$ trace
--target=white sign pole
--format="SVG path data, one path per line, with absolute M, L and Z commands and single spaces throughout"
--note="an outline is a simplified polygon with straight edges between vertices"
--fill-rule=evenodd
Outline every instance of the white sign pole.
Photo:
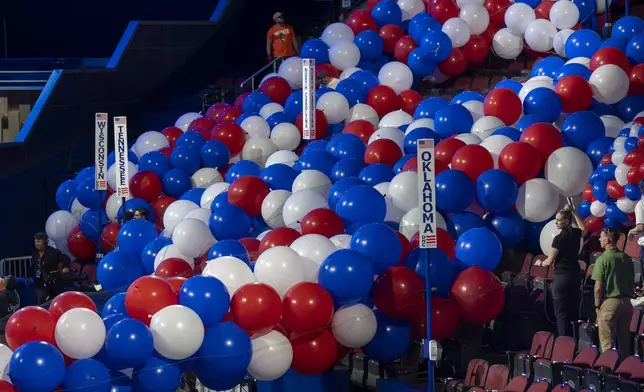
M 117 165 L 116 176 L 117 176 L 116 181 L 117 187 L 116 191 L 118 196 L 123 198 L 123 206 L 125 206 L 125 200 L 129 195 L 128 151 L 127 132 L 127 121 L 126 117 L 114 117 L 114 124 L 115 156 L 115 161 Z
M 316 101 L 316 94 L 315 90 L 316 86 L 315 63 L 315 59 L 302 59 L 302 76 L 303 108 L 302 112 L 303 116 L 303 140 L 312 140 L 316 139 L 316 123 L 315 119 Z
M 108 147 L 108 131 L 107 127 L 108 113 L 96 113 L 95 118 L 95 190 L 107 190 L 107 171 L 106 154 Z

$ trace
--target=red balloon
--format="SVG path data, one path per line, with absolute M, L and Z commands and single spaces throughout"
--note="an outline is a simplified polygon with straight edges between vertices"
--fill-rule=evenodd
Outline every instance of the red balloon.
M 234 103 L 234 107 L 239 108 L 237 109 L 242 109 L 244 100 L 252 93 L 250 92 L 246 92 L 244 93 L 243 93 L 237 97 Z
M 254 238 L 243 238 L 238 241 L 246 248 L 246 249 L 249 255 L 251 261 L 255 262 L 260 253 L 259 251 L 259 247 L 261 243 L 258 239 Z
M 155 276 L 144 276 L 132 282 L 126 293 L 125 304 L 127 312 L 131 317 L 140 321 L 149 326 L 152 316 L 157 312 L 167 306 L 178 304 L 178 298 L 172 287 L 165 279 Z
M 417 44 L 411 36 L 407 35 L 400 38 L 395 44 L 393 53 L 395 58 L 400 62 L 407 63 L 408 57 L 411 52 L 419 46 Z
M 438 248 L 444 252 L 448 256 L 450 260 L 455 260 L 456 245 L 454 240 L 448 232 L 441 228 L 437 228 L 437 242 Z
M 520 141 L 530 144 L 538 150 L 541 158 L 540 165 L 543 166 L 551 153 L 560 148 L 563 147 L 563 137 L 553 125 L 545 123 L 536 123 L 525 129 L 520 138 Z
M 533 145 L 522 142 L 514 142 L 505 146 L 500 152 L 498 161 L 499 169 L 504 170 L 511 174 L 515 180 L 519 185 L 537 176 L 541 167 L 541 158 L 538 150 Z
M 117 245 L 117 238 L 121 225 L 117 222 L 111 222 L 104 227 L 102 231 L 101 238 L 101 244 L 102 252 L 107 252 L 111 251 L 115 249 Z
M 352 134 L 358 137 L 366 144 L 367 144 L 371 135 L 375 132 L 376 128 L 372 123 L 366 120 L 355 120 L 347 124 L 341 132 L 344 133 Z
M 608 152 L 610 153 L 607 153 L 603 156 L 601 161 L 600 162 L 600 166 L 604 166 L 612 163 L 612 153 Z
M 289 332 L 289 336 L 293 339 L 298 339 L 308 335 L 314 334 L 316 335 L 323 331 L 330 324 L 334 311 L 334 305 L 333 300 L 329 292 L 317 283 L 307 282 L 303 282 L 295 285 L 288 290 L 282 303 L 282 318 L 281 325 Z
M 461 49 L 457 48 L 452 48 L 448 58 L 438 64 L 438 68 L 441 73 L 446 76 L 452 77 L 457 76 L 465 72 L 467 68 L 467 61 Z
M 6 381 L 0 381 L 0 392 L 16 392 L 16 390 L 13 386 L 13 385 Z
M 324 112 L 316 108 L 315 115 L 315 119 L 316 131 L 314 140 L 322 139 L 325 135 L 328 128 L 328 122 Z M 302 111 L 297 115 L 295 125 L 299 130 L 301 135 L 303 136 L 303 118 Z
M 488 50 L 489 52 L 489 47 L 493 41 L 493 39 L 495 35 L 500 29 L 499 27 L 493 24 L 490 24 L 486 30 L 481 34 L 481 37 L 485 39 L 488 45 Z
M 634 66 L 630 73 L 629 77 L 630 81 L 629 90 L 629 95 L 640 95 L 644 94 L 644 63 L 642 64 L 638 64 Z
M 490 170 L 494 168 L 494 161 L 489 151 L 480 145 L 474 144 L 464 146 L 457 151 L 452 158 L 451 167 L 452 169 L 459 170 L 467 174 L 473 183 L 475 183 L 480 174 L 487 170 Z
M 378 2 L 379 3 L 382 0 L 367 0 L 367 8 L 370 13 Z
M 608 194 L 611 198 L 618 199 L 625 197 L 624 190 L 622 186 L 618 184 L 616 180 L 612 180 L 607 182 L 606 189 Z
M 49 307 L 49 311 L 56 321 L 66 312 L 72 309 L 79 308 L 83 308 L 98 312 L 95 303 L 84 293 L 73 291 L 60 294 L 53 299 Z
M 175 276 L 171 277 L 166 279 L 166 280 L 176 294 L 178 295 L 180 291 L 181 287 L 188 279 L 184 277 L 180 276 Z
M 234 106 L 229 106 L 229 107 L 217 113 L 216 117 L 214 119 L 218 124 L 224 122 L 232 122 L 236 121 L 239 116 L 243 113 L 243 110 Z M 202 131 L 202 134 L 207 141 L 210 134 L 210 129 L 206 128 L 203 130 L 208 130 L 207 133 Z
M 400 98 L 391 87 L 383 85 L 372 87 L 367 96 L 367 104 L 375 110 L 380 118 L 389 113 L 400 109 L 402 103 Z
M 80 226 L 73 229 L 69 235 L 67 239 L 67 245 L 70 252 L 76 258 L 81 260 L 92 259 L 95 257 L 97 250 L 97 245 L 83 234 L 80 227 Z
M 225 144 L 228 148 L 232 157 L 240 153 L 245 143 L 245 132 L 240 126 L 232 122 L 224 122 L 213 128 L 210 138 L 212 140 L 217 140 Z
M 459 9 L 455 1 L 447 0 L 435 0 L 431 6 L 431 9 L 428 10 L 433 18 L 436 19 L 442 26 L 448 19 L 459 17 Z
M 432 339 L 441 340 L 449 337 L 455 333 L 458 327 L 458 315 L 456 303 L 453 298 L 444 298 L 432 296 L 431 300 L 432 320 Z M 426 316 L 427 313 L 425 303 L 423 303 L 423 307 L 411 317 L 410 322 L 412 330 L 412 338 L 415 340 L 421 340 L 427 337 Z
M 451 293 L 456 301 L 460 318 L 464 321 L 471 324 L 487 324 L 499 315 L 503 308 L 505 295 L 503 286 L 499 279 L 492 273 L 479 267 L 474 266 L 460 273 L 456 278 L 452 286 Z
M 180 258 L 169 258 L 162 261 L 157 267 L 155 271 L 156 276 L 164 278 L 168 278 L 177 276 L 182 277 L 189 278 L 193 276 L 193 270 L 188 262 Z
M 536 18 L 539 19 L 544 19 L 549 20 L 549 16 L 551 8 L 552 8 L 556 1 L 546 0 L 540 3 L 535 9 Z
M 409 240 L 401 233 L 397 231 L 396 232 L 396 233 L 400 242 L 402 246 L 402 253 L 398 263 L 398 265 L 401 265 L 404 260 L 411 251 L 413 248 Z
M 560 98 L 562 103 L 562 107 L 565 112 L 571 113 L 588 109 L 590 106 L 592 99 L 593 93 L 589 83 L 582 77 L 575 75 L 569 75 L 559 80 L 555 87 L 555 91 Z
M 402 157 L 402 152 L 397 144 L 393 141 L 389 139 L 378 139 L 368 145 L 365 151 L 364 158 L 365 165 L 369 165 L 377 163 L 381 163 L 391 167 Z
M 55 345 L 54 333 L 56 324 L 56 320 L 50 312 L 43 308 L 36 306 L 28 306 L 15 312 L 9 319 L 5 328 L 5 335 L 8 346 L 14 351 L 23 344 L 34 341 L 43 341 Z
M 467 144 L 459 139 L 453 138 L 449 138 L 441 141 L 436 145 L 435 154 L 437 161 L 440 161 L 447 165 L 451 164 L 452 159 L 455 153 L 461 148 Z
M 344 234 L 344 223 L 343 221 L 336 212 L 330 209 L 322 208 L 311 210 L 302 220 L 301 227 L 302 235 L 313 234 L 318 234 L 330 238 L 339 234 Z
M 163 227 L 163 217 L 165 212 L 169 205 L 173 203 L 176 199 L 170 196 L 163 196 L 158 199 L 152 203 L 152 207 L 155 213 L 155 218 L 156 222 L 155 223 L 161 227 Z
M 596 200 L 592 192 L 593 186 L 589 184 L 590 185 L 587 185 L 582 194 L 582 198 L 587 201 L 591 203 Z
M 274 229 L 267 233 L 261 241 L 258 250 L 259 254 L 263 253 L 266 250 L 276 246 L 289 246 L 297 239 L 302 235 L 296 230 L 291 228 L 283 227 Z
M 246 211 L 249 216 L 254 216 L 261 215 L 261 208 L 263 200 L 270 192 L 268 185 L 260 178 L 256 176 L 242 176 L 232 182 L 227 192 L 229 202 L 240 207 Z
M 192 130 L 197 132 L 204 138 L 205 142 L 207 140 L 209 140 L 211 132 L 212 132 L 212 128 L 199 128 Z
M 484 105 L 484 114 L 497 117 L 508 126 L 514 124 L 520 117 L 522 113 L 522 104 L 520 98 L 512 90 L 505 88 L 496 88 L 488 93 L 485 98 Z
M 388 24 L 381 27 L 379 31 L 379 36 L 383 39 L 384 45 L 384 52 L 387 53 L 393 54 L 397 41 L 405 35 L 404 29 L 397 25 L 392 24 Z
M 644 160 L 644 151 L 638 148 L 627 153 L 623 160 L 624 164 L 632 167 L 635 166 L 639 166 Z
M 421 95 L 417 92 L 413 90 L 403 90 L 399 95 L 401 99 L 402 104 L 401 109 L 407 113 L 413 116 L 417 106 L 422 100 Z
M 174 127 L 166 127 L 161 131 L 169 142 L 170 147 L 174 148 L 178 139 L 184 132 L 180 128 Z
M 503 26 L 505 13 L 507 9 L 511 4 L 510 0 L 486 0 L 484 4 L 485 9 L 487 10 L 490 17 L 490 24 L 497 26 Z
M 319 374 L 325 371 L 333 365 L 337 357 L 337 346 L 336 341 L 332 333 L 327 328 L 320 334 L 312 338 L 304 339 L 297 339 L 292 341 L 293 351 L 293 358 L 291 368 L 301 375 L 309 376 Z
M 483 61 L 487 56 L 489 52 L 490 42 L 483 37 L 478 35 L 471 35 L 467 43 L 460 49 L 465 58 L 467 62 L 472 63 L 477 63 Z
M 403 166 L 402 172 L 403 171 L 412 171 L 417 172 L 417 159 L 411 158 L 407 160 Z M 435 162 L 435 167 L 437 166 L 436 163 L 440 161 L 441 168 L 445 166 L 441 161 L 437 160 Z M 435 170 L 435 174 L 439 174 L 437 170 Z
M 345 23 L 351 28 L 355 35 L 356 35 L 363 31 L 368 30 L 377 30 L 377 25 L 375 19 L 371 16 L 370 11 L 364 9 L 360 9 L 352 12 L 348 17 Z
M 629 184 L 637 185 L 641 182 L 642 178 L 642 176 L 640 173 L 640 167 L 631 167 L 627 173 L 627 180 Z
M 241 286 L 234 294 L 231 299 L 230 308 L 233 320 L 236 324 L 250 335 L 268 333 L 279 324 L 282 313 L 282 302 L 279 294 L 271 287 L 263 283 L 256 282 Z
M 291 88 L 289 84 L 284 78 L 278 76 L 274 76 L 265 80 L 260 86 L 259 91 L 265 94 L 274 102 L 284 105 L 287 99 L 292 92 Z
M 333 78 L 339 78 L 341 74 L 339 70 L 334 67 L 333 65 L 326 63 L 324 64 L 318 64 L 315 69 L 317 74 L 324 72 L 330 77 Z
M 395 319 L 407 319 L 420 310 L 423 305 L 424 297 L 422 293 L 424 289 L 424 283 L 422 278 L 415 271 L 403 266 L 388 267 L 384 272 L 379 275 L 374 284 L 372 293 L 374 301 L 374 305 L 381 311 L 388 316 Z
M 163 186 L 162 182 L 154 172 L 150 171 L 141 171 L 133 175 L 130 181 L 130 191 L 133 197 L 141 198 L 148 202 L 152 202 L 158 199 L 163 190 Z
M 174 148 L 174 147 L 165 147 L 158 151 L 160 152 L 166 156 L 169 160 L 171 157 L 172 152 Z
M 619 67 L 623 69 L 627 74 L 631 73 L 633 67 L 627 57 L 622 51 L 617 48 L 613 47 L 607 47 L 599 49 L 592 57 L 590 61 L 589 68 L 591 72 L 603 65 L 611 64 Z
M 604 217 L 596 217 L 591 215 L 584 219 L 584 223 L 586 230 L 587 230 L 591 233 L 595 233 L 600 232 L 604 225 Z
M 194 119 L 189 125 L 187 130 L 194 130 L 202 128 L 211 128 L 218 124 L 215 123 L 217 122 L 212 119 L 208 117 L 201 117 Z M 228 107 L 224 106 L 222 110 Z

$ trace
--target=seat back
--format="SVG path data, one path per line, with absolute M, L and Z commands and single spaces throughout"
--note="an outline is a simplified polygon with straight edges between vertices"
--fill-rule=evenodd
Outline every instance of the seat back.
M 530 356 L 549 359 L 551 358 L 554 342 L 554 334 L 550 332 L 544 331 L 538 331 L 533 337 L 530 352 Z
M 552 392 L 570 392 L 571 390 L 571 389 L 570 385 L 563 383 L 565 384 L 560 384 L 554 387 L 551 391 Z
M 642 363 L 639 356 L 632 355 L 626 358 L 622 361 L 615 371 L 615 373 L 622 377 L 626 378 L 630 378 L 630 377 Z
M 469 362 L 464 382 L 465 384 L 471 386 L 477 386 L 481 387 L 485 385 L 489 368 L 489 364 L 487 361 L 480 359 L 473 359 Z
M 587 267 L 587 263 L 585 261 L 579 260 L 578 261 L 579 267 L 582 272 L 582 274 L 585 274 Z
M 504 390 L 506 392 L 525 392 L 528 386 L 528 379 L 526 376 L 520 375 L 512 378 Z
M 500 392 L 504 391 L 509 379 L 509 369 L 507 366 L 498 364 L 490 367 L 488 371 L 487 378 L 485 384 L 485 390 L 495 390 Z
M 592 367 L 595 363 L 599 355 L 597 348 L 593 347 L 586 347 L 579 352 L 573 361 L 573 365 L 581 367 Z
M 599 257 L 600 255 L 601 257 L 601 252 L 593 252 L 590 256 L 589 260 L 591 265 L 593 265 Z
M 592 367 L 598 370 L 607 370 L 612 373 L 615 369 L 619 360 L 619 355 L 616 349 L 609 349 L 611 350 L 604 351 L 595 362 Z
M 534 383 L 529 387 L 527 392 L 547 392 L 550 388 L 550 384 L 546 381 L 539 381 Z
M 543 266 L 536 265 L 534 264 L 538 261 L 543 261 L 547 259 L 547 256 L 543 255 L 539 255 L 535 256 L 531 266 L 529 276 L 533 278 L 539 278 L 543 279 L 547 278 L 548 268 Z
M 569 363 L 573 361 L 576 343 L 574 338 L 565 336 L 560 336 L 555 340 L 552 352 L 551 361 L 555 362 Z
M 592 278 L 592 274 L 594 270 L 594 265 L 596 264 L 592 264 L 587 267 L 586 272 L 584 280 L 584 285 L 589 286 L 590 286 L 594 285 L 594 281 Z
M 644 363 L 640 363 L 636 365 L 634 369 L 633 368 L 630 377 L 631 380 L 640 382 L 644 382 Z
M 630 331 L 633 333 L 638 333 L 638 332 L 640 328 L 641 312 L 638 308 L 634 307 L 633 310 L 630 326 Z

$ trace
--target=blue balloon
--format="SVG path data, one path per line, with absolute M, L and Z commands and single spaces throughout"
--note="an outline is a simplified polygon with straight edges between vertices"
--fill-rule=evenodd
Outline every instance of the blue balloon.
M 130 368 L 143 366 L 153 354 L 153 337 L 151 332 L 146 325 L 139 321 L 131 318 L 125 318 L 112 326 L 107 333 L 105 340 L 105 352 L 109 365 L 113 365 L 117 369 Z
M 586 153 L 589 157 L 595 168 L 599 165 L 604 155 L 608 153 L 610 148 L 614 142 L 614 138 L 605 136 L 596 139 L 590 143 L 587 149 L 586 148 Z
M 597 171 L 600 176 L 601 179 L 607 182 L 615 179 L 615 175 L 616 165 L 612 164 L 606 164 L 608 165 L 601 166 L 597 168 Z
M 577 7 L 579 11 L 579 21 L 585 21 L 589 20 L 595 16 L 597 9 L 597 2 L 594 0 L 593 1 L 587 0 L 571 0 Z M 567 49 L 566 54 L 568 58 L 573 58 L 577 56 L 572 56 L 568 54 Z
M 583 57 L 591 58 L 599 49 L 602 43 L 602 39 L 595 31 L 587 29 L 580 29 L 570 35 L 565 44 L 565 53 L 568 58 Z
M 524 220 L 525 229 L 525 233 L 524 240 L 521 245 L 525 249 L 534 253 L 537 252 L 541 253 L 540 238 L 540 234 L 547 221 L 541 222 L 531 222 Z
M 237 239 L 244 238 L 251 230 L 251 222 L 247 213 L 241 208 L 235 205 L 229 204 L 224 204 L 213 209 L 213 213 L 210 217 L 209 226 L 213 235 L 217 240 L 232 239 Z
M 622 225 L 620 222 L 612 220 L 613 219 L 608 218 L 604 218 L 604 227 L 609 228 L 613 228 L 621 231 Z
M 94 180 L 95 178 L 95 168 L 96 167 L 92 166 L 91 167 L 87 167 L 78 172 L 75 178 L 76 182 L 79 183 L 85 180 L 89 179 Z
M 165 173 L 162 179 L 164 192 L 170 196 L 178 198 L 187 191 L 192 188 L 192 184 L 190 175 L 185 171 L 181 169 L 176 168 L 170 170 Z
M 181 145 L 183 146 L 178 146 L 171 152 L 170 163 L 173 168 L 183 170 L 190 175 L 194 174 L 200 167 L 201 161 L 200 150 L 201 146 L 195 147 L 187 145 Z
M 341 123 L 337 123 L 339 124 L 331 124 L 329 125 L 325 134 L 325 138 L 330 139 L 335 136 L 339 134 L 341 134 L 345 127 L 345 125 Z
M 518 95 L 523 86 L 521 83 L 515 80 L 509 79 L 504 79 L 496 84 L 493 89 L 502 88 L 506 88 L 512 90 L 516 94 Z
M 464 173 L 457 170 L 449 169 L 438 174 L 435 181 L 436 187 L 436 206 L 439 211 L 451 213 L 458 213 L 462 212 L 469 207 L 475 196 L 475 188 L 468 176 Z
M 241 123 L 247 118 L 255 115 L 257 114 L 249 113 L 242 113 L 240 116 L 239 115 L 235 121 L 235 122 L 237 125 L 241 125 Z
M 271 190 L 286 190 L 290 191 L 292 189 L 292 185 L 295 179 L 299 174 L 299 172 L 286 164 L 272 164 L 261 171 L 260 178 L 268 185 Z
M 311 150 L 303 153 L 294 166 L 294 169 L 302 171 L 303 170 L 317 170 L 328 176 L 330 176 L 333 166 L 339 160 L 326 151 L 316 150 Z
M 117 216 L 122 223 L 125 219 L 125 213 L 130 211 L 133 215 L 137 209 L 145 209 L 148 213 L 148 221 L 155 222 L 155 215 L 154 210 L 150 204 L 146 201 L 140 198 L 133 198 L 125 201 L 125 205 L 121 205 L 118 211 Z
M 140 260 L 141 258 L 141 264 L 146 275 L 153 274 L 155 270 L 154 263 L 157 253 L 164 247 L 172 244 L 171 239 L 161 236 L 146 244 L 141 253 Z
M 358 137 L 352 134 L 338 134 L 332 138 L 327 147 L 327 151 L 337 158 L 339 159 L 348 158 L 352 159 L 363 160 L 366 149 L 365 143 Z M 350 137 L 343 137 L 348 136 Z
M 170 360 L 154 355 L 149 357 L 142 367 L 135 368 L 133 373 L 132 384 L 136 392 L 175 392 L 181 382 L 181 372 L 177 365 L 173 364 Z
M 644 30 L 644 21 L 639 17 L 632 15 L 628 15 L 620 18 L 616 21 L 612 29 L 611 34 L 612 38 L 624 40 L 631 40 L 636 36 L 641 34 Z
M 570 114 L 563 123 L 562 130 L 566 144 L 571 145 L 585 151 L 589 146 L 591 142 L 604 136 L 605 134 L 605 127 L 601 118 L 591 111 L 582 111 Z
M 58 388 L 64 379 L 65 371 L 65 361 L 62 355 L 57 348 L 50 344 L 45 342 L 34 342 L 27 342 L 15 350 L 9 362 L 8 368 L 12 383 L 15 389 L 19 391 L 50 392 Z
M 397 161 L 394 165 L 393 169 L 395 174 L 398 174 L 402 172 L 407 162 L 412 159 L 417 159 L 417 158 L 416 154 L 406 154 Z
M 231 183 L 235 180 L 243 176 L 249 175 L 252 176 L 260 176 L 261 172 L 261 167 L 256 162 L 248 160 L 242 160 L 235 163 L 230 167 L 226 173 L 226 182 Z
M 125 305 L 125 293 L 117 293 L 108 300 L 105 304 L 102 310 L 101 315 L 102 317 L 106 317 L 115 314 L 128 314 Z
M 426 61 L 434 65 L 447 59 L 452 50 L 452 43 L 450 38 L 443 32 L 439 30 L 435 30 L 427 33 L 423 36 L 419 44 Z M 451 103 L 459 103 L 466 102 L 462 101 L 454 102 L 453 99 Z
M 320 64 L 329 63 L 329 47 L 325 42 L 320 39 L 308 39 L 302 46 L 300 52 L 301 53 L 300 57 L 308 59 L 315 59 L 316 64 Z
M 422 139 L 433 139 L 437 144 L 440 140 L 440 136 L 435 132 L 429 128 L 424 127 L 420 127 L 412 130 L 412 131 L 405 135 L 403 143 L 405 152 L 408 154 L 415 154 L 417 150 L 417 140 Z
M 584 200 L 577 206 L 577 211 L 581 218 L 584 219 L 591 215 L 591 211 L 590 210 L 591 203 L 585 200 Z
M 420 102 L 416 108 L 414 114 L 414 118 L 418 120 L 418 119 L 425 118 L 435 119 L 437 112 L 441 109 L 448 106 L 449 102 L 443 98 L 439 97 L 430 97 Z
M 630 152 L 638 148 L 638 138 L 636 137 L 628 137 L 624 143 L 624 147 L 626 151 L 626 152 Z
M 507 211 L 513 207 L 517 198 L 518 192 L 518 186 L 511 174 L 505 171 L 498 169 L 492 169 L 484 172 L 476 179 L 476 198 L 479 204 L 484 210 L 497 213 Z
M 591 103 L 591 105 L 590 110 L 596 114 L 600 116 L 606 115 L 610 115 L 619 116 L 617 109 L 610 105 L 602 103 L 600 103 L 593 99 Z
M 96 360 L 92 359 L 80 359 L 71 364 L 66 370 L 62 386 L 64 390 L 70 390 L 81 392 L 112 392 L 112 383 L 110 374 L 108 370 L 103 364 Z
M 225 191 L 219 194 L 212 200 L 210 209 L 213 210 L 216 208 L 219 208 L 226 205 L 230 205 L 230 203 L 228 200 L 228 193 L 229 192 Z
M 297 90 L 289 95 L 284 105 L 285 111 L 287 113 L 294 118 L 302 111 L 303 94 L 302 90 Z
M 556 121 L 561 114 L 562 108 L 562 104 L 558 95 L 551 89 L 540 87 L 542 88 L 537 88 L 529 92 L 524 99 L 523 108 L 525 115 L 536 114 L 543 116 L 549 123 Z
M 460 271 L 458 269 L 455 262 L 449 259 L 448 255 L 440 249 L 429 249 L 430 277 L 432 288 L 433 289 L 437 290 L 432 292 L 432 296 L 435 295 L 447 298 L 450 294 L 452 284 Z M 423 259 L 419 257 L 415 270 L 421 277 L 425 278 L 426 274 L 426 263 Z
M 230 159 L 230 153 L 227 147 L 223 142 L 216 140 L 209 140 L 202 146 L 200 151 L 201 157 L 204 167 L 216 168 L 216 169 L 220 170 L 226 167 Z
M 82 215 L 80 225 L 81 230 L 86 237 L 95 242 L 97 242 L 100 240 L 103 227 L 111 222 L 103 210 L 92 209 L 88 210 Z
M 77 181 L 76 197 L 81 204 L 85 207 L 92 209 L 99 209 L 106 196 L 106 191 L 100 191 L 95 189 L 95 180 L 92 176 L 92 178 L 84 179 L 80 181 Z
M 554 80 L 555 83 L 567 76 L 571 76 L 571 75 L 583 77 L 585 80 L 589 80 L 591 75 L 589 68 L 582 64 L 576 63 L 571 63 L 563 66 L 559 69 L 555 79 Z
M 361 171 L 364 167 L 363 160 L 346 158 L 340 160 L 332 167 L 330 175 L 330 179 L 334 182 L 338 181 L 345 178 L 358 178 Z
M 182 200 L 186 200 L 191 201 L 196 204 L 200 205 L 201 198 L 205 191 L 205 188 L 194 188 L 185 192 L 179 199 Z
M 438 110 L 435 116 L 435 130 L 442 138 L 446 138 L 454 134 L 469 133 L 473 124 L 473 118 L 469 110 L 463 106 L 450 104 Z
M 492 272 L 498 265 L 501 259 L 502 253 L 502 246 L 500 240 L 493 232 L 486 228 L 473 228 L 464 233 L 457 241 L 456 248 L 456 258 L 468 266 L 477 266 L 485 269 Z
M 492 135 L 503 135 L 508 137 L 513 141 L 519 141 L 521 135 L 521 131 L 517 130 L 516 128 L 508 127 L 504 127 L 499 129 L 498 129 L 493 132 Z
M 500 240 L 503 246 L 510 247 L 518 246 L 523 241 L 525 234 L 525 225 L 521 216 L 515 211 L 509 211 L 499 214 L 487 214 L 485 221 L 488 229 L 494 233 Z
M 609 196 L 606 189 L 606 181 L 599 179 L 600 180 L 596 180 L 593 184 L 592 193 L 595 198 L 599 201 L 603 203 L 607 202 L 609 200 Z
M 270 115 L 266 120 L 269 125 L 271 130 L 281 123 L 294 123 L 295 118 L 292 118 L 288 113 L 284 112 L 277 112 Z M 316 90 L 316 94 L 323 90 L 321 89 Z M 320 99 L 317 97 L 316 95 L 316 99 Z
M 365 182 L 360 179 L 356 178 L 346 178 L 338 181 L 331 186 L 328 196 L 328 201 L 330 209 L 335 209 L 337 205 L 340 200 L 344 195 L 346 191 L 356 186 L 365 185 Z
M 400 8 L 395 1 L 391 0 L 385 0 L 381 1 L 374 6 L 372 10 L 371 15 L 376 22 L 378 28 L 388 24 L 400 25 L 402 21 L 402 12 Z
M 376 31 L 370 30 L 364 30 L 356 35 L 354 41 L 355 45 L 359 48 L 361 56 L 360 57 L 362 61 L 362 59 L 371 61 L 379 58 L 382 53 L 384 49 L 384 41 Z
M 642 195 L 640 188 L 636 185 L 632 184 L 627 184 L 624 188 L 625 195 L 629 200 L 633 200 L 637 201 L 641 199 Z
M 127 156 L 128 161 L 134 164 L 138 164 L 138 159 L 136 155 L 133 151 L 129 150 L 128 149 Z M 115 151 L 113 151 L 108 154 L 107 159 L 107 165 L 108 167 L 114 164 L 115 162 Z
M 550 56 L 542 59 L 536 62 L 531 70 L 530 77 L 543 76 L 547 76 L 553 79 L 556 77 L 561 67 L 563 67 L 565 62 L 564 60 L 558 57 L 554 56 Z
M 157 233 L 156 229 L 152 223 L 146 220 L 140 219 L 133 219 L 124 224 L 119 231 L 117 238 L 117 242 L 121 251 L 128 252 L 138 256 L 149 242 L 153 240 L 157 237 Z
M 356 303 L 369 294 L 374 281 L 373 277 L 375 273 L 374 265 L 369 259 L 369 257 L 357 251 L 350 249 L 341 249 L 334 252 L 327 257 L 321 265 L 318 277 L 319 284 L 327 290 L 333 298 L 335 303 L 343 305 Z
M 360 185 L 348 189 L 340 199 L 335 209 L 338 214 L 345 222 L 349 226 L 359 223 L 383 222 L 386 214 L 386 204 L 384 199 L 380 193 L 372 187 L 365 185 Z
M 186 146 L 195 148 L 200 149 L 206 143 L 206 139 L 204 137 L 199 131 L 195 130 L 189 130 L 180 135 L 176 142 L 176 146 Z
M 483 219 L 478 215 L 471 212 L 463 212 L 461 213 L 453 214 L 448 217 L 447 222 L 448 226 L 448 230 L 452 236 L 452 237 L 457 239 L 464 233 L 468 230 L 473 228 L 480 227 L 484 227 L 485 223 Z
M 316 89 L 316 100 L 319 100 L 322 96 L 323 95 L 328 92 L 332 92 L 334 90 L 330 88 L 323 84 L 321 84 L 319 88 Z
M 357 81 L 361 84 L 363 93 L 365 97 L 372 88 L 381 84 L 377 76 L 373 72 L 366 70 L 362 69 L 351 74 L 349 79 Z M 362 97 L 362 95 L 359 96 Z
M 644 34 L 638 34 L 628 41 L 625 52 L 631 63 L 635 64 L 639 64 L 644 62 Z
M 389 182 L 394 178 L 394 173 L 392 169 L 388 166 L 384 164 L 379 163 L 375 164 L 369 165 L 363 168 L 358 177 L 367 184 L 373 186 L 383 182 Z
M 605 210 L 605 214 L 606 218 L 611 220 L 611 221 L 619 223 L 621 226 L 629 222 L 628 215 L 622 211 L 614 204 L 608 204 Z
M 351 107 L 358 103 L 362 103 L 366 102 L 367 94 L 362 83 L 355 79 L 347 78 L 340 81 L 337 85 L 335 91 L 342 94 L 346 98 L 349 103 Z
M 644 110 L 644 95 L 631 95 L 621 100 L 617 105 L 619 116 L 623 121 L 628 122 L 632 121 L 636 115 L 640 112 Z
M 540 1 L 538 0 L 518 0 L 517 3 L 524 3 L 528 5 L 532 8 L 534 9 L 535 8 L 540 4 Z
M 408 322 L 403 320 L 395 320 L 385 316 L 381 311 L 376 311 L 377 329 L 375 336 L 366 346 L 362 347 L 362 351 L 371 359 L 381 362 L 391 362 L 399 358 L 406 353 L 412 342 L 411 329 Z
M 442 26 L 437 20 L 433 19 L 429 13 L 425 12 L 421 12 L 413 17 L 410 22 L 408 29 L 409 35 L 411 35 L 415 42 L 419 43 L 422 42 L 425 35 L 433 31 L 441 31 Z M 451 49 L 451 41 L 452 40 L 448 41 Z
M 164 154 L 158 151 L 152 151 L 147 153 L 142 156 L 138 166 L 139 171 L 150 171 L 156 174 L 159 178 L 163 178 L 163 177 L 170 169 L 170 161 L 168 157 Z
M 546 117 L 539 113 L 535 114 L 529 114 L 524 116 L 518 120 L 514 127 L 518 131 L 522 132 L 529 127 L 535 124 L 540 123 L 551 123 Z
M 628 40 L 611 37 L 607 39 L 602 43 L 601 48 L 613 47 L 619 49 L 621 52 L 626 53 L 628 44 L 629 42 Z
M 208 253 L 208 259 L 211 260 L 218 258 L 218 257 L 231 256 L 235 257 L 249 264 L 250 264 L 250 258 L 247 249 L 239 241 L 233 240 L 223 240 L 214 244 L 210 249 Z
M 257 115 L 263 106 L 269 103 L 271 103 L 271 99 L 265 94 L 261 92 L 257 91 L 253 92 L 244 99 L 242 107 L 244 113 L 247 113 Z
M 226 287 L 219 279 L 211 276 L 201 275 L 197 275 L 184 282 L 179 293 L 179 304 L 188 307 L 197 313 L 201 319 L 205 327 L 208 328 L 220 322 L 226 315 L 230 306 L 230 296 Z
M 105 326 L 106 331 L 109 331 L 112 327 L 113 326 L 120 321 L 129 318 L 126 311 L 122 313 L 117 313 L 106 316 L 103 317 L 103 322 Z M 119 294 L 124 296 L 127 293 L 119 293 L 116 295 L 120 295 Z
M 424 77 L 432 75 L 436 69 L 437 64 L 431 61 L 427 50 L 421 47 L 419 47 L 412 50 L 408 57 L 407 63 L 409 67 L 413 74 L 419 77 Z
M 116 250 L 106 254 L 99 263 L 97 269 L 97 280 L 105 291 L 112 292 L 122 292 L 128 289 L 130 284 L 143 275 L 142 266 L 136 257 L 129 253 L 120 250 Z
M 74 200 L 76 196 L 78 185 L 76 180 L 67 180 L 58 186 L 55 197 L 56 203 L 59 209 L 64 210 L 70 211 Z
M 402 246 L 396 233 L 385 224 L 377 223 L 370 223 L 362 226 L 353 234 L 350 246 L 350 249 L 355 250 L 369 257 L 374 266 L 375 274 L 379 274 L 390 267 L 396 266 L 402 255 Z
M 110 370 L 110 376 L 112 379 L 112 388 L 111 392 L 133 392 L 132 379 L 128 376 L 121 372 L 113 370 Z
M 472 91 L 465 91 L 458 93 L 450 102 L 450 104 L 462 104 L 469 101 L 475 101 L 484 102 L 484 97 L 480 94 L 476 92 Z

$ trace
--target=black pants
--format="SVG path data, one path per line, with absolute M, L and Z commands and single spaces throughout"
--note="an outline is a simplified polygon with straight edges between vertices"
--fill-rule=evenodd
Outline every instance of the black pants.
M 551 287 L 553 299 L 554 310 L 557 326 L 558 336 L 568 336 L 573 337 L 573 323 L 579 319 L 580 293 L 580 271 L 554 271 Z
M 35 286 L 33 290 L 33 305 L 39 306 L 46 302 L 49 296 L 49 291 L 47 287 L 45 286 Z

